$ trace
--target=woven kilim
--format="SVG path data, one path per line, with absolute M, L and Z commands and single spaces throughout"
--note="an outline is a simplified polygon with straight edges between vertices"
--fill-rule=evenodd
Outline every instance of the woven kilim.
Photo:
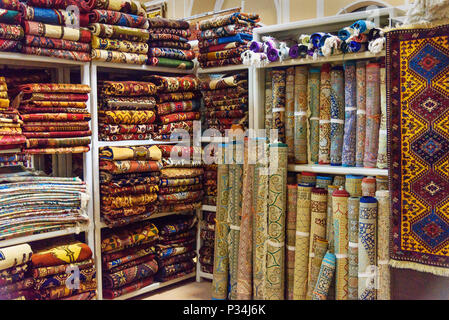
M 390 252 L 391 264 L 395 267 L 400 267 L 433 273 L 439 275 L 449 276 L 449 116 L 449 24 L 428 29 L 419 29 L 397 30 L 387 33 L 387 100 L 389 125 L 388 145 L 392 215 L 392 223 Z

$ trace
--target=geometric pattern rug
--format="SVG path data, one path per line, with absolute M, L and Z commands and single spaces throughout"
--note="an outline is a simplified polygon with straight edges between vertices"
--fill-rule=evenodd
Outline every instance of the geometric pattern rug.
M 406 268 L 433 273 L 439 275 L 449 276 L 449 54 L 449 24 L 432 28 L 412 29 L 401 29 L 388 32 L 386 51 L 388 123 L 388 144 L 391 202 L 392 215 L 391 220 L 390 255 L 390 264 L 395 267 Z

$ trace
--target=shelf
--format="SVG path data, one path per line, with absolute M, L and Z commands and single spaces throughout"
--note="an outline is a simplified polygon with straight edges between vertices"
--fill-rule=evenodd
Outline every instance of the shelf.
M 203 74 L 222 73 L 226 73 L 232 71 L 247 70 L 252 67 L 250 66 L 249 66 L 241 64 L 239 65 L 232 65 L 220 67 L 208 68 L 198 68 L 197 71 L 198 74 Z
M 95 66 L 98 68 L 106 69 L 110 71 L 119 70 L 132 70 L 150 72 L 166 73 L 179 74 L 192 74 L 194 71 L 194 69 L 185 70 L 181 69 L 162 67 L 153 66 L 145 65 L 140 65 L 121 63 L 116 63 L 97 61 L 92 61 L 90 65 Z
M 196 277 L 196 272 L 193 272 L 182 277 L 178 278 L 165 282 L 156 282 L 146 287 L 142 288 L 138 290 L 118 297 L 112 300 L 124 300 L 128 299 L 147 293 L 154 291 L 161 288 L 166 287 L 173 284 L 181 282 L 185 280 L 190 279 Z
M 28 66 L 51 67 L 59 67 L 68 66 L 66 67 L 75 66 L 88 66 L 91 62 L 84 62 L 50 57 L 34 55 L 30 55 L 26 54 L 10 52 L 0 52 L 0 64 L 14 65 L 21 66 Z
M 292 33 L 297 36 L 302 33 L 307 34 L 319 31 L 322 32 L 328 32 L 337 31 L 342 28 L 348 26 L 358 20 L 365 20 L 375 18 L 385 20 L 392 18 L 406 14 L 403 10 L 393 7 L 389 7 L 387 8 L 378 8 L 371 10 L 366 10 L 358 12 L 340 14 L 333 16 L 324 17 L 305 20 L 300 20 L 282 24 L 277 24 L 255 28 L 253 31 L 253 35 L 256 40 L 263 35 L 271 35 L 276 37 L 275 33 L 281 32 L 288 33 Z
M 388 176 L 388 169 L 367 168 L 357 167 L 348 167 L 338 166 L 322 165 L 312 164 L 302 165 L 288 164 L 288 171 L 293 172 L 302 172 L 302 171 L 319 173 L 330 174 L 350 174 L 354 175 L 375 176 Z
M 204 278 L 206 279 L 213 280 L 213 274 L 207 273 L 200 270 L 198 273 L 200 278 Z
M 41 233 L 33 235 L 30 235 L 14 238 L 4 240 L 0 240 L 0 248 L 21 244 L 26 243 L 32 242 L 40 240 L 47 239 L 79 233 L 84 232 L 88 230 L 88 226 L 84 226 L 80 227 L 72 227 L 60 230 L 48 232 Z
M 216 206 L 206 205 L 202 205 L 202 211 L 205 211 L 216 212 L 217 208 Z
M 98 147 L 118 147 L 122 146 L 126 147 L 133 146 L 156 145 L 171 144 L 175 144 L 180 142 L 178 141 L 165 141 L 145 140 L 124 140 L 120 141 L 98 141 Z
M 289 59 L 281 62 L 277 62 L 269 63 L 266 66 L 256 67 L 261 69 L 266 68 L 281 67 L 285 67 L 299 65 L 314 64 L 318 64 L 330 62 L 346 61 L 350 60 L 363 59 L 368 59 L 375 58 L 384 57 L 386 53 L 384 50 L 377 54 L 374 54 L 369 51 L 359 52 L 361 53 L 350 53 L 344 54 L 332 55 L 328 57 L 319 57 L 315 60 L 311 57 L 296 59 Z
M 179 215 L 188 213 L 192 211 L 193 210 L 188 210 L 184 211 L 170 212 L 162 213 L 158 213 L 151 215 L 151 216 L 141 220 L 136 221 L 129 223 L 130 224 L 138 222 L 141 222 L 145 221 L 159 218 L 167 216 L 176 215 L 180 214 Z M 109 228 L 109 227 L 101 218 L 99 226 L 97 223 L 97 227 L 100 229 L 107 228 Z M 123 225 L 111 227 L 112 228 L 121 227 L 127 225 L 127 224 L 125 224 Z

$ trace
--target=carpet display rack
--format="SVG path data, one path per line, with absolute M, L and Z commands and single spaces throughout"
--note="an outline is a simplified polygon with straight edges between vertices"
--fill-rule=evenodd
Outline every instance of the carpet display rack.
M 277 38 L 288 38 L 294 35 L 305 34 L 319 30 L 322 32 L 335 32 L 357 20 L 366 19 L 375 16 L 377 25 L 382 27 L 394 25 L 396 17 L 402 16 L 403 12 L 396 8 L 385 8 L 376 10 L 374 14 L 370 11 L 368 12 L 360 12 L 315 19 L 294 22 L 281 25 L 274 25 L 254 29 L 254 41 L 260 41 L 265 36 L 271 36 Z M 374 54 L 368 51 L 353 53 L 331 55 L 328 57 L 317 57 L 316 59 L 304 58 L 290 59 L 271 63 L 254 69 L 253 81 L 254 85 L 253 90 L 253 102 L 257 109 L 253 111 L 254 118 L 253 128 L 258 129 L 265 128 L 264 110 L 265 92 L 265 79 L 266 71 L 279 67 L 306 66 L 321 66 L 322 64 L 329 63 L 341 64 L 346 61 L 352 61 L 365 60 L 385 57 L 385 49 L 378 54 Z M 336 166 L 316 164 L 311 163 L 305 164 L 297 164 L 289 163 L 288 168 L 288 172 L 308 172 L 337 175 L 342 174 L 372 176 L 388 176 L 388 169 Z
M 29 69 L 42 69 L 49 70 L 51 75 L 51 81 L 55 83 L 71 83 L 71 72 L 77 73 L 80 79 L 79 84 L 90 85 L 90 63 L 86 62 L 68 60 L 64 59 L 23 54 L 10 52 L 0 52 L 0 64 L 3 67 L 7 66 L 10 70 L 16 69 L 20 70 Z M 5 240 L 0 240 L 0 247 L 4 247 L 33 242 L 42 240 L 83 233 L 87 244 L 93 249 L 94 245 L 93 203 L 91 196 L 87 205 L 87 213 L 91 222 L 86 227 L 73 227 L 55 231 L 17 237 Z M 72 158 L 72 154 L 54 154 L 51 156 L 52 176 L 59 177 L 73 177 Z M 92 148 L 90 151 L 83 154 L 83 170 L 84 176 L 79 178 L 86 182 L 88 193 L 92 196 Z M 32 155 L 31 166 L 38 170 L 43 170 L 45 166 L 44 154 Z M 87 100 L 88 112 L 91 112 L 91 105 Z

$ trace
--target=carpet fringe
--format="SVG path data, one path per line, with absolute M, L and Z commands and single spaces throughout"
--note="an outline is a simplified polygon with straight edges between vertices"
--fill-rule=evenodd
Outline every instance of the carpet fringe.
M 422 29 L 428 29 L 438 27 L 449 24 L 448 19 L 440 19 L 442 20 L 437 20 L 432 22 L 414 23 L 415 24 L 402 25 L 394 27 L 386 27 L 382 29 L 385 33 L 391 32 L 392 31 L 401 30 Z
M 439 276 L 449 277 L 449 268 L 430 266 L 414 262 L 405 261 L 401 261 L 390 259 L 389 264 L 392 267 L 402 269 L 410 269 L 421 272 L 425 272 L 433 274 Z

